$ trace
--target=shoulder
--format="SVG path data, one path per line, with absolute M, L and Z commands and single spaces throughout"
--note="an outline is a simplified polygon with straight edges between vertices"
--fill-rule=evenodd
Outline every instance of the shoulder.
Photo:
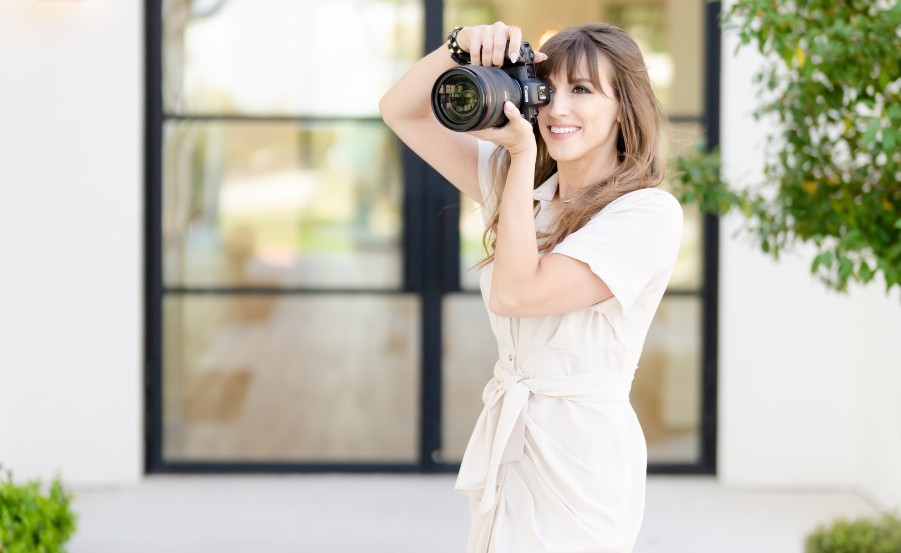
M 682 224 L 684 214 L 682 205 L 674 195 L 667 191 L 657 188 L 644 188 L 628 192 L 615 199 L 593 216 L 591 222 L 603 219 L 606 215 L 609 220 L 613 214 L 619 214 L 617 218 L 632 217 L 657 221 L 661 224 Z
M 617 198 L 600 211 L 599 214 L 605 210 L 615 206 L 619 207 L 639 205 L 644 206 L 658 206 L 681 211 L 681 205 L 674 195 L 667 191 L 657 188 L 643 188 L 628 192 Z

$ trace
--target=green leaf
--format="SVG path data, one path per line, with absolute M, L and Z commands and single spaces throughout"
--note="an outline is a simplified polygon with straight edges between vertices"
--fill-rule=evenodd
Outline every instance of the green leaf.
M 883 135 L 882 144 L 886 151 L 893 151 L 898 143 L 899 141 L 898 136 L 898 132 L 894 129 L 888 128 L 883 131 Z
M 891 104 L 887 109 L 887 114 L 892 122 L 897 125 L 901 125 L 901 105 L 897 104 Z
M 877 134 L 880 128 L 880 123 L 879 119 L 875 118 L 870 118 L 865 131 L 861 138 L 861 143 L 865 146 L 875 141 L 876 134 Z
M 867 283 L 873 278 L 874 274 L 873 270 L 870 267 L 865 261 L 862 261 L 860 266 L 859 271 L 860 276 L 863 283 Z

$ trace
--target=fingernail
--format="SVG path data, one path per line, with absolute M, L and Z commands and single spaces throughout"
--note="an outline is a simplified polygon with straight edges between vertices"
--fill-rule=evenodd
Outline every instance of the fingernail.
M 518 52 L 514 52 L 509 56 L 511 61 L 511 62 L 515 63 L 518 59 Z

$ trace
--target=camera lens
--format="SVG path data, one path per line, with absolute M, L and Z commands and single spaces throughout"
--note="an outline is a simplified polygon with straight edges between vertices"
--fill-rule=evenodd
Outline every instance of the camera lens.
M 475 83 L 464 75 L 453 75 L 445 82 L 440 101 L 445 110 L 447 117 L 457 123 L 464 123 L 471 120 L 481 105 L 482 95 Z
M 466 131 L 501 126 L 506 123 L 507 119 L 503 112 L 503 102 L 508 99 L 518 106 L 521 104 L 522 92 L 520 85 L 502 69 L 478 66 L 466 66 L 449 69 L 437 79 L 432 91 L 432 109 L 440 123 L 450 129 L 457 131 Z

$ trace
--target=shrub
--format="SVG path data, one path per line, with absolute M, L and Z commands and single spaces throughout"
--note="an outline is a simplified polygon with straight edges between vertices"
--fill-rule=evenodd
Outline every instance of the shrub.
M 716 151 L 708 152 L 705 146 L 675 159 L 673 186 L 682 203 L 697 203 L 702 211 L 718 215 L 736 209 L 747 218 L 743 228 L 765 252 L 779 259 L 779 253 L 801 242 L 816 246 L 809 271 L 831 289 L 846 292 L 850 280 L 866 284 L 881 272 L 887 291 L 901 284 L 901 73 L 897 70 L 901 64 L 901 3 L 889 0 L 845 1 L 821 0 L 736 0 L 722 16 L 723 28 L 736 30 L 742 48 L 751 44 L 767 61 L 754 78 L 760 104 L 753 114 L 771 123 L 764 153 L 763 182 L 726 183 L 720 176 L 720 160 Z
M 48 495 L 41 494 L 41 484 L 39 480 L 33 480 L 18 486 L 13 480 L 11 471 L 7 471 L 5 479 L 0 480 L 0 553 L 65 553 L 64 545 L 74 532 L 77 517 L 70 508 L 71 495 L 64 491 L 59 475 L 51 482 Z
M 887 513 L 877 520 L 863 518 L 852 520 L 841 518 L 827 526 L 822 524 L 806 538 L 804 553 L 901 553 L 901 520 L 896 513 Z

